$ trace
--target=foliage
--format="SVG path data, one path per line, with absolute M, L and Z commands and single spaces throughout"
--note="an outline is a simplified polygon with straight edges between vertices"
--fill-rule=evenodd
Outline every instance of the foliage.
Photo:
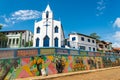
M 99 40 L 101 37 L 96 33 L 91 33 L 90 36 L 94 38 Z
M 5 34 L 4 34 L 0 32 L 0 41 L 1 43 L 0 47 L 6 47 L 7 39 L 8 39 Z M 2 29 L 2 25 L 0 23 L 0 31 Z
M 29 47 L 33 46 L 33 42 L 31 41 L 29 41 L 25 43 L 25 47 Z

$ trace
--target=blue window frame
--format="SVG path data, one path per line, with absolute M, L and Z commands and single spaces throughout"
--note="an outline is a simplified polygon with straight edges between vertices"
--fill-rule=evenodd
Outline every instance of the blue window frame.
M 58 38 L 55 38 L 54 41 L 55 43 L 55 47 L 58 47 Z
M 76 39 L 76 37 L 72 37 L 72 41 L 75 41 Z
M 58 33 L 58 27 L 56 25 L 55 29 L 55 33 Z
M 49 37 L 47 36 L 46 35 L 44 39 L 43 43 L 44 41 L 43 46 L 45 47 L 49 47 Z
M 39 38 L 37 38 L 36 41 L 36 47 L 39 47 Z
M 37 33 L 40 33 L 40 29 L 41 28 L 37 27 Z

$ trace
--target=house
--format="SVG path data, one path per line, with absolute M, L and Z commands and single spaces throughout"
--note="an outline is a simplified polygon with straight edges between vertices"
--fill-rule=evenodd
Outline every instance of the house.
M 74 48 L 82 50 L 91 51 L 96 51 L 97 47 L 96 49 L 97 45 L 96 47 L 96 39 L 87 35 L 79 33 L 70 33 L 69 36 L 68 44 L 67 44 L 70 48 Z
M 6 35 L 8 39 L 6 43 L 5 44 L 7 48 L 13 48 L 24 47 L 26 43 L 27 42 L 32 41 L 33 37 L 33 33 L 31 31 L 27 30 L 13 30 L 9 31 L 2 31 L 0 32 Z M 3 48 L 3 46 L 1 46 L 5 43 L 0 42 L 0 48 Z
M 105 52 L 103 53 L 107 52 L 111 52 L 112 50 L 112 43 L 110 42 L 103 41 L 97 40 L 96 44 L 97 42 L 97 51 L 101 52 Z

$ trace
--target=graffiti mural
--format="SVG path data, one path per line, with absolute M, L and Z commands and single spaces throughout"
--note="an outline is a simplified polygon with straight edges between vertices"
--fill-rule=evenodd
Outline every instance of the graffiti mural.
M 45 48 L 41 49 L 42 50 L 36 48 L 36 49 L 27 49 L 11 50 L 5 51 L 6 50 L 1 51 L 3 50 L 0 50 L 1 57 L 0 55 L 0 80 L 11 80 L 19 78 L 23 78 L 35 76 L 42 76 L 43 74 L 46 75 L 57 74 L 69 72 L 76 71 L 86 70 L 97 69 L 106 67 L 119 66 L 120 64 L 120 60 L 119 56 L 114 55 L 110 54 L 107 53 L 107 54 L 93 52 L 77 51 L 78 50 L 58 49 L 59 48 L 55 49 L 50 48 L 44 49 Z M 9 54 L 8 56 L 6 55 Z M 11 58 L 8 58 L 9 57 Z M 44 74 L 45 73 L 47 74 Z

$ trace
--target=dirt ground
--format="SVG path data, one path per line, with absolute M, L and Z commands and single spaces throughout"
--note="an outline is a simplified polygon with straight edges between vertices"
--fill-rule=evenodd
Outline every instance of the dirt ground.
M 81 74 L 69 76 L 66 76 L 57 78 L 49 79 L 50 80 L 120 80 L 120 68 L 116 68 L 118 69 L 113 69 L 102 71 L 90 73 L 85 74 Z

